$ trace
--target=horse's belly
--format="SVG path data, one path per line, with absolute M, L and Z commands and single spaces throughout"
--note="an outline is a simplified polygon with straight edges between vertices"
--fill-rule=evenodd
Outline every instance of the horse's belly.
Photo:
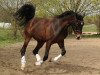
M 44 33 L 40 32 L 35 33 L 37 32 L 33 33 L 33 38 L 38 41 L 45 41 L 45 37 Z

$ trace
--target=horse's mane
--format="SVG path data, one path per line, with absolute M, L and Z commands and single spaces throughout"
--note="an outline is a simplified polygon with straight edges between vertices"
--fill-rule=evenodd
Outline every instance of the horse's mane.
M 57 18 L 61 18 L 73 15 L 76 15 L 76 13 L 72 11 L 65 11 L 65 12 L 61 14 L 56 16 Z
M 80 14 L 76 12 L 72 11 L 65 11 L 65 12 L 61 14 L 56 16 L 56 18 L 60 19 L 65 17 L 72 16 L 72 15 L 76 16 L 77 19 L 83 21 L 83 19 L 84 17 Z

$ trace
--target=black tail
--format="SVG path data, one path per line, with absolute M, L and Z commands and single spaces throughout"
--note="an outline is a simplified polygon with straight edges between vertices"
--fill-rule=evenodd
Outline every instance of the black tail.
M 35 7 L 31 4 L 25 4 L 19 9 L 18 10 L 14 15 L 15 18 L 18 22 L 20 26 L 24 26 L 34 17 L 35 13 Z

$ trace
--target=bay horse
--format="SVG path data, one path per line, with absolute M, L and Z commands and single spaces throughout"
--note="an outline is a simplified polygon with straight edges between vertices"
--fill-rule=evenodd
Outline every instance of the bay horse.
M 77 39 L 79 40 L 81 36 L 82 32 L 83 24 L 84 26 L 83 16 L 75 12 L 71 11 L 66 11 L 63 13 L 59 15 L 57 15 L 53 17 L 48 19 L 44 18 L 37 18 L 33 17 L 35 16 L 35 7 L 31 4 L 26 4 L 22 6 L 14 15 L 14 16 L 17 21 L 18 19 L 19 25 L 24 26 L 24 32 L 25 40 L 23 46 L 21 50 L 21 69 L 24 70 L 26 61 L 25 60 L 25 55 L 26 49 L 28 44 L 32 37 L 33 38 L 37 41 L 37 44 L 34 50 L 33 49 L 33 54 L 35 55 L 37 60 L 35 64 L 36 65 L 40 65 L 45 61 L 48 59 L 49 52 L 51 45 L 57 43 L 61 50 L 61 54 L 54 58 L 53 61 L 57 61 L 62 56 L 64 56 L 66 52 L 64 44 L 64 39 L 67 37 L 68 33 L 68 27 L 71 26 L 72 26 L 72 28 L 75 34 Z M 41 57 L 38 53 L 40 49 L 44 44 L 45 43 L 46 43 L 45 54 L 42 61 Z

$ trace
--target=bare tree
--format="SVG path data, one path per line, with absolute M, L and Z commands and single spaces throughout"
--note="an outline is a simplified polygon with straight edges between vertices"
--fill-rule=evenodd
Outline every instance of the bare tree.
M 21 5 L 26 4 L 24 3 L 30 0 L 0 0 L 0 7 L 2 10 L 1 9 L 2 13 L 1 18 L 0 17 L 1 21 L 6 22 L 7 22 L 11 23 L 12 27 L 13 32 L 12 30 L 13 33 L 13 37 L 16 38 L 17 37 L 17 33 L 18 29 L 20 29 L 17 24 L 13 16 L 13 14 L 14 14 L 17 9 L 18 11 L 18 9 Z

